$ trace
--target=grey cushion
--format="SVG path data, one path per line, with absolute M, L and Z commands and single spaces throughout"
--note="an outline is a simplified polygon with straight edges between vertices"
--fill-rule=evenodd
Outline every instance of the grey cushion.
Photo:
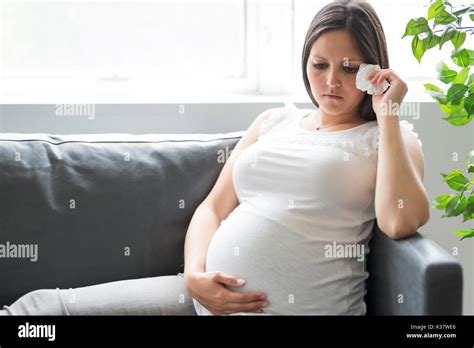
M 166 134 L 156 135 L 104 134 L 84 135 L 0 134 L 0 243 L 38 244 L 38 262 L 15 258 L 0 259 L 0 305 L 9 304 L 28 291 L 43 288 L 70 288 L 126 279 L 175 274 L 183 271 L 183 250 L 185 234 L 194 211 L 210 191 L 231 151 L 243 134 L 242 131 L 222 134 Z M 462 294 L 462 271 L 456 260 L 433 242 L 418 235 L 401 241 L 391 240 L 376 229 L 371 241 L 368 267 L 370 274 L 367 294 L 368 314 L 461 314 Z M 398 294 L 404 294 L 404 303 L 397 303 Z

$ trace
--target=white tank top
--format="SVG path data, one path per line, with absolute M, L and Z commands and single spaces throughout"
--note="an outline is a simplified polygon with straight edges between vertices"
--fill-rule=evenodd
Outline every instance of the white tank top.
M 262 124 L 258 141 L 244 150 L 236 160 L 233 171 L 233 184 L 240 203 L 219 226 L 209 245 L 206 261 L 206 272 L 220 271 L 247 280 L 243 288 L 227 287 L 235 291 L 263 291 L 267 293 L 270 306 L 264 309 L 264 314 L 289 315 L 363 315 L 367 312 L 365 302 L 366 260 L 369 249 L 368 245 L 374 225 L 375 209 L 374 205 L 378 146 L 378 126 L 376 120 L 346 130 L 331 132 L 313 132 L 300 127 L 301 118 L 313 110 L 299 109 L 291 105 L 275 110 Z M 200 315 L 212 315 L 199 302 L 193 299 L 196 312 Z M 402 131 L 411 131 L 414 127 L 406 121 L 400 121 Z M 257 313 L 235 313 L 240 315 Z

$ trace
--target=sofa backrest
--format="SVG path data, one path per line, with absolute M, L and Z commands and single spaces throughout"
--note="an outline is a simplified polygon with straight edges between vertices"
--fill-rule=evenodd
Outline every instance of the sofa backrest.
M 132 135 L 128 134 L 88 135 L 0 134 L 0 253 L 3 244 L 4 257 L 0 257 L 0 305 L 8 304 L 29 291 L 42 288 L 72 288 L 119 280 L 173 274 L 183 271 L 183 259 L 184 240 L 188 225 L 195 210 L 211 189 L 228 157 L 243 133 L 234 132 L 223 134 L 188 134 Z

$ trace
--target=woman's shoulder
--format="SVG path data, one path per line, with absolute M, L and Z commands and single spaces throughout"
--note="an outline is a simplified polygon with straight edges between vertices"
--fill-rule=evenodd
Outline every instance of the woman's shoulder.
M 280 128 L 284 126 L 288 122 L 295 119 L 295 116 L 301 114 L 305 110 L 297 108 L 294 104 L 290 103 L 286 103 L 285 106 L 276 108 L 269 109 L 267 118 L 263 121 L 260 130 L 260 134 L 261 136 L 265 135 L 271 131 L 269 130 L 275 130 Z
M 366 140 L 371 149 L 376 153 L 378 152 L 379 144 L 379 126 L 377 121 L 369 121 L 367 125 L 362 133 L 362 138 Z M 420 139 L 418 134 L 414 130 L 414 124 L 406 120 L 400 120 L 399 123 L 402 134 L 411 133 L 418 139 L 420 146 L 422 146 L 422 143 Z

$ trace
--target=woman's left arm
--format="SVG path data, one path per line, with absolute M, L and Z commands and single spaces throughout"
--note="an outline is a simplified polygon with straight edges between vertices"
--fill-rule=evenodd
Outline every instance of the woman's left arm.
M 394 239 L 404 238 L 416 233 L 417 229 L 427 223 L 429 219 L 429 198 L 422 182 L 424 174 L 423 154 L 418 140 L 412 132 L 401 132 L 398 112 L 401 103 L 408 89 L 405 83 L 390 69 L 382 69 L 372 74 L 372 83 L 377 83 L 386 79 L 390 82 L 391 86 L 384 94 L 372 97 L 374 110 L 377 116 L 379 131 L 378 160 L 375 199 L 375 210 L 378 224 L 382 231 Z

